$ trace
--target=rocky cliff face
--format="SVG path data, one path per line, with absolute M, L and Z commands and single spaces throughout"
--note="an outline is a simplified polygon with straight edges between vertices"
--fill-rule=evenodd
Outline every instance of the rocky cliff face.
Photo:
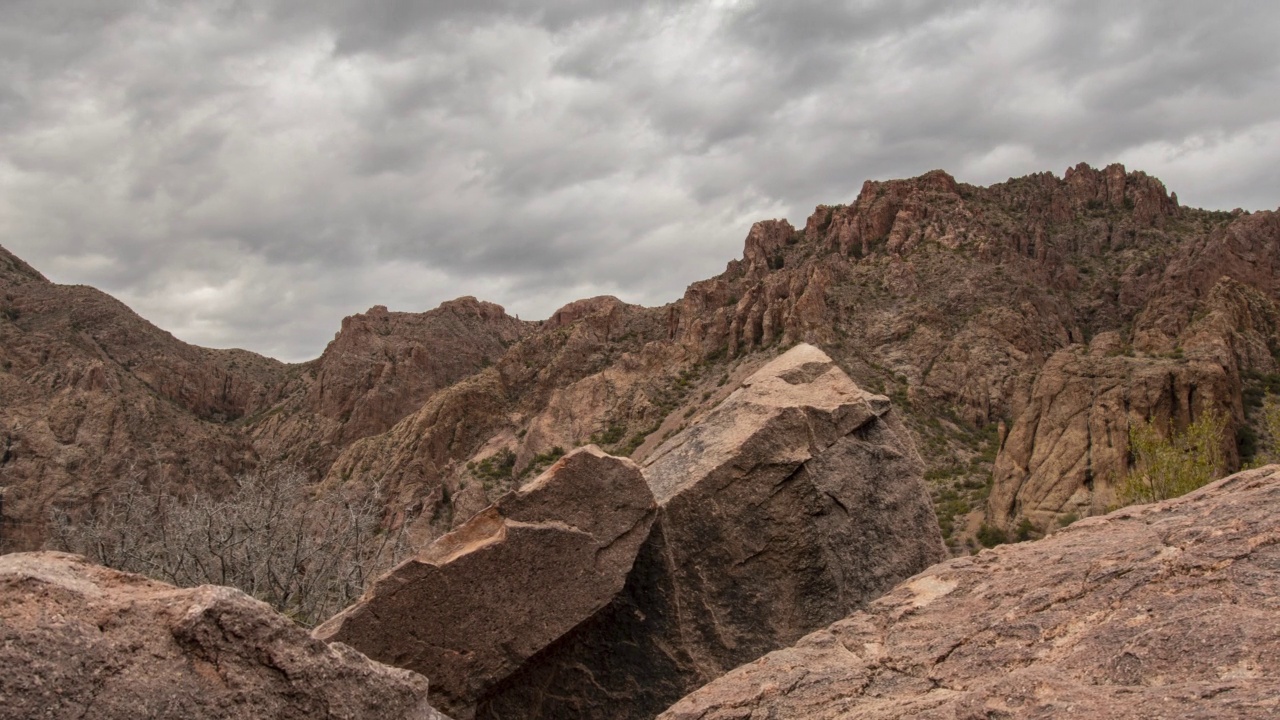
M 475 716 L 483 718 L 648 718 L 688 691 L 865 603 L 905 576 L 945 556 L 921 474 L 923 467 L 906 431 L 884 397 L 862 391 L 818 348 L 801 344 L 752 374 L 719 406 L 656 449 L 643 466 L 644 476 L 659 504 L 657 518 L 621 591 L 609 604 L 549 646 L 483 696 Z
M 290 366 L 245 351 L 205 349 L 185 344 L 141 318 L 114 299 L 89 287 L 55 285 L 0 247 L 0 487 L 5 492 L 0 527 L 0 550 L 39 548 L 50 511 L 56 507 L 82 513 L 126 483 L 156 486 L 179 495 L 195 490 L 216 494 L 229 487 L 232 477 L 268 460 L 295 463 L 321 477 L 341 449 L 360 437 L 383 431 L 418 408 L 425 398 L 490 364 L 533 326 L 506 316 L 499 306 L 464 298 L 423 314 L 389 313 L 384 309 L 351 318 L 323 356 L 312 363 Z
M 1040 370 L 1029 401 L 1021 407 L 994 469 L 994 488 L 987 509 L 988 522 L 1006 527 L 1024 518 L 1048 528 L 1063 514 L 1091 515 L 1107 511 L 1117 503 L 1114 491 L 1127 466 L 1129 426 L 1150 419 L 1172 432 L 1182 429 L 1203 413 L 1215 412 L 1229 420 L 1224 455 L 1232 468 L 1239 464 L 1234 432 L 1249 422 L 1242 399 L 1247 376 L 1271 375 L 1277 372 L 1278 318 L 1275 271 L 1280 260 L 1280 218 L 1269 212 L 1240 218 L 1213 232 L 1182 245 L 1147 291 L 1151 298 L 1133 317 L 1133 328 L 1128 338 L 1115 331 L 1100 333 L 1087 348 L 1079 345 L 1055 353 Z
M 310 639 L 304 630 L 265 605 L 231 589 L 211 586 L 183 589 L 91 565 L 76 556 L 53 553 L 21 553 L 0 557 L 0 666 L 0 704 L 7 719 L 75 717 L 97 720 L 133 718 L 343 718 L 372 717 L 409 720 L 448 720 L 426 704 L 428 680 L 414 673 L 381 665 L 340 644 L 329 645 Z
M 1229 477 L 1184 498 L 1082 521 L 1039 542 L 1014 545 L 942 563 L 904 582 L 868 608 L 735 671 L 684 698 L 660 716 L 665 720 L 721 720 L 754 718 L 1047 717 L 1068 716 L 1126 718 L 1173 717 L 1228 718 L 1270 716 L 1280 709 L 1280 677 L 1274 661 L 1280 652 L 1276 599 L 1280 594 L 1280 535 L 1275 528 L 1274 509 L 1280 501 L 1280 465 Z
M 248 423 L 256 446 L 268 457 L 287 460 L 323 473 L 343 449 L 362 438 L 383 433 L 403 418 L 418 410 L 430 396 L 498 361 L 509 347 L 537 325 L 508 316 L 501 306 L 467 297 L 444 303 L 439 308 L 423 313 L 390 312 L 381 306 L 343 320 L 341 330 L 319 358 L 298 368 L 297 377 L 286 386 L 287 399 L 266 409 Z

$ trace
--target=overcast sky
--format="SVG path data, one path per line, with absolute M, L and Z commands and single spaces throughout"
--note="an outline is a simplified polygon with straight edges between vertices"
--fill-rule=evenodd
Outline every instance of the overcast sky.
M 1272 210 L 1280 205 L 1280 4 L 1272 2 L 957 2 L 953 0 L 886 2 L 701 2 L 269 0 L 0 0 L 0 243 L 58 282 L 96 285 L 184 340 L 213 347 L 243 347 L 291 361 L 316 357 L 347 315 L 378 304 L 416 312 L 463 294 L 497 302 L 526 319 L 543 318 L 569 300 L 606 293 L 651 306 L 676 299 L 689 282 L 722 272 L 755 220 L 781 216 L 801 225 L 815 204 L 852 201 L 864 179 L 903 178 L 941 167 L 965 182 L 987 184 L 1038 171 L 1118 161 L 1158 176 L 1189 206 Z

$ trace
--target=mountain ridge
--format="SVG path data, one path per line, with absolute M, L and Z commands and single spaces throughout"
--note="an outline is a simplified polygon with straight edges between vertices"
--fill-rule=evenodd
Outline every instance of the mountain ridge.
M 124 480 L 213 490 L 260 461 L 300 463 L 327 489 L 383 493 L 389 526 L 407 523 L 424 540 L 461 523 L 557 453 L 590 442 L 637 459 L 723 398 L 723 389 L 793 343 L 822 346 L 860 385 L 888 394 L 901 406 L 928 464 L 941 521 L 959 552 L 980 519 L 1007 529 L 1026 519 L 1044 533 L 1061 517 L 1095 513 L 1109 506 L 1130 423 L 1150 415 L 1176 429 L 1210 408 L 1230 417 L 1231 433 L 1252 422 L 1245 386 L 1277 371 L 1277 215 L 1271 211 L 1223 213 L 1182 207 L 1158 179 L 1114 164 L 1099 170 L 1081 163 L 1060 176 L 1043 172 L 986 187 L 963 184 L 939 169 L 911 179 L 867 182 L 847 205 L 820 205 L 800 229 L 781 219 L 756 222 L 723 274 L 691 284 L 680 299 L 651 309 L 605 296 L 570 302 L 544 321 L 517 321 L 496 305 L 462 297 L 425 313 L 392 313 L 379 306 L 348 318 L 320 358 L 290 365 L 244 351 L 204 349 L 182 343 L 96 290 L 57 285 L 0 248 L 5 396 L 24 399 L 3 409 L 6 539 L 23 547 L 39 542 L 41 520 L 54 505 L 86 508 Z M 1037 433 L 1057 411 L 1053 398 L 1093 398 L 1094 377 L 1102 370 L 1128 389 L 1137 375 L 1156 377 L 1146 394 L 1121 391 L 1115 404 L 1085 403 L 1098 432 Z M 111 408 L 135 408 L 124 424 L 83 423 Z M 1093 437 L 1106 438 L 1111 456 L 1093 468 Z M 1240 464 L 1236 446 L 1230 442 L 1229 463 Z M 1050 394 L 1054 382 L 1074 390 Z M 1080 365 L 1067 356 L 1097 357 Z

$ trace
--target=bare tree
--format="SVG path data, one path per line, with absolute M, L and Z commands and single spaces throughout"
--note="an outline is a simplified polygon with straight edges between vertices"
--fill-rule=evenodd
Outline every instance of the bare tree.
M 231 585 L 269 604 L 303 625 L 315 625 L 356 600 L 369 581 L 406 553 L 406 540 L 402 531 L 388 532 L 382 528 L 383 503 L 377 493 L 354 499 L 338 493 L 317 494 L 302 471 L 286 466 L 269 466 L 238 478 L 235 490 L 220 498 L 198 493 L 183 500 L 163 492 L 147 492 L 134 483 L 82 519 L 60 511 L 53 512 L 50 545 L 57 549 L 82 554 L 103 565 L 142 574 L 183 587 L 205 584 Z

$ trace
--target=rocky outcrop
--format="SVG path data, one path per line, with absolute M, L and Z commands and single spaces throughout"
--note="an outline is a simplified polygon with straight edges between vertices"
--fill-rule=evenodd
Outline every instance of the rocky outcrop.
M 592 446 L 571 452 L 535 480 L 508 495 L 379 580 L 359 602 L 314 630 L 316 638 L 346 643 L 379 660 L 428 675 L 434 703 L 457 718 L 472 718 L 476 699 L 534 655 L 606 605 L 621 590 L 638 549 L 647 536 L 655 514 L 655 501 L 638 468 L 629 460 L 611 457 Z
M 497 363 L 437 393 L 386 432 L 354 442 L 336 459 L 325 480 L 326 486 L 349 485 L 358 490 L 379 487 L 388 501 L 394 523 L 408 521 L 429 540 L 472 516 L 537 469 L 535 459 L 591 441 L 616 448 L 644 427 L 651 431 L 671 409 L 661 410 L 647 397 L 653 388 L 663 386 L 669 373 L 687 363 L 680 348 L 657 342 L 662 336 L 661 311 L 625 304 L 615 298 L 597 298 L 568 305 L 541 329 L 510 347 Z M 514 456 L 514 462 L 486 474 L 475 472 L 475 466 L 507 452 Z M 592 440 L 615 426 L 621 431 L 617 438 Z
M 0 556 L 0 667 L 0 702 L 4 717 L 14 720 L 57 717 L 109 720 L 116 718 L 266 718 L 295 719 L 372 717 L 411 720 L 448 720 L 427 705 L 427 679 L 410 672 L 381 665 L 340 644 L 328 645 L 308 638 L 307 632 L 260 602 L 229 588 L 210 586 L 182 589 L 89 564 L 76 556 L 51 552 Z
M 383 305 L 344 319 L 340 331 L 318 359 L 305 365 L 286 391 L 289 397 L 251 419 L 251 431 L 256 445 L 269 457 L 287 459 L 323 475 L 342 450 L 357 440 L 384 432 L 420 408 L 431 396 L 494 363 L 535 325 L 507 315 L 501 306 L 466 297 L 449 301 L 426 313 L 389 312 Z
M 1280 371 L 1276 271 L 1280 266 L 1280 214 L 1211 212 L 1182 207 L 1158 180 L 1115 164 L 1099 169 L 1080 164 L 1061 175 L 1040 173 L 983 188 L 961 183 L 939 169 L 909 180 L 867 181 L 847 205 L 820 205 L 800 228 L 784 220 L 762 221 L 749 230 L 741 259 L 731 261 L 722 275 L 692 284 L 681 300 L 661 308 L 641 308 L 606 296 L 568 303 L 542 323 L 519 322 L 492 305 L 464 297 L 427 313 L 391 313 L 380 307 L 349 319 L 320 360 L 290 367 L 247 353 L 185 347 L 94 290 L 53 285 L 15 257 L 0 252 L 0 387 L 7 404 L 0 404 L 0 486 L 12 486 L 0 534 L 38 543 L 43 515 L 55 502 L 82 507 L 110 494 L 118 477 L 215 489 L 263 457 L 300 463 L 329 489 L 375 493 L 386 501 L 388 525 L 408 524 L 415 539 L 426 542 L 456 526 L 537 470 L 556 451 L 592 442 L 641 462 L 664 440 L 720 402 L 735 383 L 796 341 L 819 345 L 862 386 L 891 396 L 922 447 L 937 496 L 957 518 L 984 504 L 998 427 L 1031 418 L 1037 377 L 1054 354 L 1112 332 L 1139 358 L 1185 358 L 1220 364 L 1232 389 Z M 1067 442 L 1063 456 L 1040 463 L 1047 468 L 1072 466 L 1080 449 Z M 1257 419 L 1233 406 L 1233 421 L 1244 427 Z M 1051 449 L 1037 444 L 1022 460 L 1020 468 Z M 81 417 L 124 418 L 100 426 Z M 89 386 L 111 400 L 79 395 Z M 966 539 L 950 537 L 957 552 Z
M 1238 219 L 1181 250 L 1150 285 L 1151 298 L 1135 317 L 1131 343 L 1117 331 L 1100 332 L 1087 347 L 1079 345 L 1055 353 L 1039 370 L 1031 395 L 1020 411 L 994 465 L 994 482 L 986 513 L 987 522 L 1007 528 L 1026 519 L 1042 529 L 1052 528 L 1061 517 L 1099 514 L 1116 505 L 1115 487 L 1128 467 L 1130 425 L 1149 420 L 1170 434 L 1181 430 L 1203 413 L 1215 412 L 1227 421 L 1222 452 L 1228 468 L 1239 468 L 1235 432 L 1248 421 L 1242 401 L 1243 376 L 1271 375 L 1277 371 L 1277 332 L 1280 322 L 1275 273 L 1280 266 L 1280 220 L 1268 212 Z
M 1280 712 L 1280 634 L 1276 598 L 1280 596 L 1280 536 L 1273 516 L 1280 503 L 1280 465 L 1237 474 L 1182 498 L 1081 521 L 1040 541 L 1007 546 L 939 564 L 908 580 L 864 610 L 737 670 L 688 696 L 660 716 L 664 720 L 745 720 L 749 718 L 868 718 L 937 717 L 1034 718 L 1068 716 L 1122 718 L 1181 717 L 1214 718 L 1268 717 Z
M 921 475 L 922 465 L 908 434 L 886 398 L 860 390 L 822 351 L 801 344 L 758 370 L 707 416 L 656 449 L 644 464 L 644 475 L 660 504 L 658 518 L 621 592 L 609 605 L 542 652 L 484 697 L 476 716 L 484 718 L 649 718 L 685 693 L 742 663 L 783 645 L 865 603 L 900 579 L 940 559 L 945 554 Z
M 1080 345 L 1054 354 L 1040 371 L 1027 408 L 1012 427 L 995 462 L 993 486 L 987 506 L 987 523 L 1008 529 L 1025 518 L 1042 531 L 1056 527 L 1061 517 L 1099 515 L 1118 505 L 1117 488 L 1128 467 L 1130 427 L 1149 420 L 1173 432 L 1183 428 L 1210 411 L 1230 421 L 1223 448 L 1228 463 L 1236 465 L 1233 416 L 1238 414 L 1239 389 L 1226 368 L 1209 358 L 1130 357 L 1122 355 L 1117 334 L 1105 334 L 1095 338 L 1090 351 Z

